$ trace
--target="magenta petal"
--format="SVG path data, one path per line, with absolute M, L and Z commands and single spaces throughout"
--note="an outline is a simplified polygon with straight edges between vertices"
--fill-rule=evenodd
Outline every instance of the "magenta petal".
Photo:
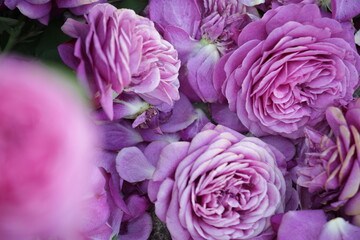
M 279 231 L 279 228 L 281 224 L 283 215 L 284 215 L 282 212 L 281 214 L 277 214 L 272 216 L 271 219 L 271 225 L 274 231 L 277 232 Z
M 357 0 L 331 0 L 332 13 L 332 17 L 340 21 L 346 21 L 360 14 L 360 2 Z
M 174 133 L 172 132 L 177 132 L 184 129 L 190 125 L 197 117 L 197 115 L 195 111 L 190 102 L 185 95 L 181 94 L 181 97 L 179 101 L 175 102 L 173 112 L 171 116 L 168 121 L 160 126 L 160 127 L 163 132 Z
M 147 240 L 152 230 L 152 221 L 150 215 L 146 213 L 144 213 L 144 214 L 137 218 L 129 222 L 127 228 L 127 233 L 123 235 L 119 235 L 119 239 L 124 240 Z
M 136 145 L 138 143 L 142 142 L 143 140 L 139 133 L 128 124 L 128 123 L 124 121 L 122 122 L 98 125 L 100 130 L 103 135 L 102 147 L 103 149 L 117 151 L 125 147 L 128 147 Z
M 213 82 L 213 75 L 216 63 L 220 60 L 220 55 L 215 45 L 209 44 L 200 49 L 192 58 L 190 58 L 187 64 L 188 72 L 188 80 L 191 86 L 198 96 L 205 102 L 214 102 L 218 101 L 221 97 L 214 87 Z
M 176 142 L 168 145 L 164 148 L 160 156 L 159 162 L 155 172 L 153 176 L 153 181 L 162 181 L 165 179 L 169 176 L 173 175 L 180 161 L 185 157 L 188 152 L 189 144 L 188 142 Z M 171 161 L 168 160 L 171 159 Z
M 118 154 L 116 158 L 116 168 L 121 178 L 131 183 L 138 182 L 142 181 L 146 179 L 151 179 L 152 175 L 156 168 L 148 161 L 144 155 L 138 148 L 134 147 L 129 147 L 121 150 Z
M 290 211 L 284 214 L 279 228 L 278 235 L 278 240 L 290 240 L 288 239 L 297 240 L 317 240 L 321 232 L 322 227 L 326 222 L 326 216 L 322 210 L 303 210 L 301 211 Z
M 144 153 L 144 154 L 148 160 L 153 166 L 157 166 L 157 162 L 158 162 L 162 149 L 169 144 L 169 142 L 163 141 L 153 141 L 145 148 Z
M 113 120 L 116 120 L 124 118 L 134 118 L 137 114 L 145 109 L 149 108 L 149 105 L 136 95 L 134 94 L 130 94 L 122 93 L 121 95 L 114 100 L 113 107 L 113 114 L 114 112 Z M 94 118 L 97 120 L 105 121 L 109 120 L 108 116 L 106 114 L 103 109 L 98 109 L 94 114 Z M 66 56 L 63 57 L 64 62 L 66 57 Z
M 151 202 L 155 202 L 157 199 L 157 195 L 159 191 L 160 187 L 162 183 L 163 182 L 159 182 L 149 181 L 148 186 L 147 193 L 148 191 L 148 196 Z
M 149 203 L 146 197 L 142 197 L 136 194 L 134 194 L 132 195 L 126 199 L 126 201 L 130 214 L 129 216 L 128 214 L 129 219 L 126 218 L 126 215 L 123 219 L 123 221 L 127 221 L 127 220 L 136 218 L 144 214 L 145 212 L 149 207 Z
M 88 239 L 105 240 L 109 240 L 112 235 L 113 231 L 113 229 L 108 225 L 110 224 L 104 224 L 102 225 L 96 229 L 92 231 L 86 233 L 86 237 L 88 237 Z
M 341 218 L 336 218 L 326 223 L 318 239 L 319 240 L 360 240 L 360 227 L 355 226 L 349 223 L 343 219 Z
M 156 214 L 161 221 L 165 222 L 166 220 L 166 214 L 170 204 L 172 189 L 174 184 L 174 180 L 167 178 L 162 183 L 159 189 L 158 190 L 157 199 L 155 203 L 155 210 Z
M 74 51 L 74 47 L 75 47 L 74 43 L 65 43 L 58 46 L 58 51 L 63 62 L 71 68 L 73 69 L 77 69 L 76 68 L 80 63 L 79 59 L 76 58 L 73 53 Z
M 107 197 L 105 193 L 103 194 L 94 196 L 87 200 L 83 202 L 84 214 L 85 212 L 82 227 L 82 231 L 85 232 L 95 230 L 101 226 L 105 224 L 110 214 L 109 209 L 109 207 L 107 203 Z
M 214 103 L 210 105 L 211 114 L 214 121 L 218 124 L 220 124 L 239 132 L 244 132 L 248 131 L 248 130 L 240 121 L 236 114 L 236 113 L 230 111 L 227 104 Z
M 204 112 L 200 109 L 196 109 L 197 117 L 197 119 L 190 125 L 185 129 L 181 131 L 181 136 L 182 140 L 187 141 L 191 141 L 191 139 L 193 139 L 195 135 L 199 133 L 205 125 L 209 123 L 210 121 Z
M 348 215 L 353 216 L 360 215 L 360 191 L 358 191 L 356 195 L 351 198 L 346 204 L 344 208 L 344 212 Z
M 175 236 L 178 237 L 173 239 L 175 240 L 190 240 L 191 238 L 189 232 L 182 227 L 179 217 L 179 212 L 178 193 L 175 191 L 173 191 L 172 197 L 169 208 L 167 212 L 166 219 L 167 226 L 169 230 L 173 237 Z
M 149 4 L 149 18 L 153 21 L 158 24 L 163 28 L 165 28 L 169 25 L 179 27 L 183 29 L 192 37 L 196 36 L 196 34 L 199 30 L 199 25 L 201 20 L 201 16 L 199 8 L 197 1 L 193 0 L 152 0 Z
M 293 160 L 291 159 L 295 156 L 296 150 L 295 146 L 289 139 L 279 136 L 272 135 L 270 136 L 261 137 L 261 140 L 273 146 L 281 152 L 285 157 L 285 161 Z
M 85 23 L 79 22 L 71 18 L 68 18 L 67 20 L 61 28 L 61 29 L 63 32 L 71 37 L 76 38 L 81 36 L 85 36 L 88 31 L 88 27 Z
M 182 29 L 178 27 L 173 26 L 169 26 L 165 28 L 164 38 L 171 43 L 178 52 L 179 56 L 179 59 L 184 63 L 188 61 L 189 57 L 196 49 L 199 45 L 199 41 L 195 40 L 192 38 L 190 36 L 187 32 Z

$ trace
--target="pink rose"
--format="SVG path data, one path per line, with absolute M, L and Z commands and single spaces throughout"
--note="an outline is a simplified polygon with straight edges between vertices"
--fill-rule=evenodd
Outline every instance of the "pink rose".
M 59 235 L 66 238 L 72 229 L 76 228 L 77 218 L 82 213 L 78 211 L 78 203 L 87 187 L 86 180 L 91 163 L 91 155 L 94 145 L 94 130 L 86 117 L 85 109 L 79 101 L 62 82 L 66 81 L 56 74 L 33 63 L 18 59 L 0 57 L 0 189 L 0 238 L 9 240 L 16 239 L 33 239 L 40 236 L 49 237 Z
M 85 16 L 87 24 L 68 19 L 62 28 L 65 33 L 77 40 L 58 46 L 60 54 L 66 64 L 77 71 L 79 77 L 90 93 L 96 103 L 103 108 L 109 118 L 113 119 L 113 103 L 114 95 L 118 95 L 124 92 L 134 92 L 150 104 L 155 106 L 161 111 L 168 111 L 172 108 L 174 101 L 179 99 L 178 87 L 179 89 L 178 73 L 180 62 L 177 57 L 177 53 L 170 43 L 162 39 L 160 35 L 156 30 L 153 23 L 149 19 L 136 15 L 134 11 L 126 9 L 117 9 L 109 4 L 98 4 L 90 10 L 89 14 Z
M 215 81 L 227 99 L 231 110 L 235 112 L 243 124 L 254 134 L 258 136 L 273 134 L 293 138 L 304 136 L 304 126 L 314 126 L 324 119 L 324 113 L 327 106 L 345 104 L 352 99 L 352 95 L 359 82 L 360 59 L 355 49 L 353 32 L 343 28 L 341 24 L 333 19 L 322 17 L 318 6 L 313 4 L 290 4 L 267 11 L 261 19 L 246 26 L 240 34 L 238 40 L 239 48 L 220 59 L 215 72 Z

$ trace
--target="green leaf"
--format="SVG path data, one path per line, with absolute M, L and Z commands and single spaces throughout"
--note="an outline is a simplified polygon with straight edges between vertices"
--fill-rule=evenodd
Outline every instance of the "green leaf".
M 61 19 L 57 19 L 55 20 L 50 22 L 50 23 L 46 28 L 44 32 L 41 35 L 37 42 L 37 44 L 35 48 L 35 57 L 39 58 L 42 60 L 46 61 L 50 61 L 62 63 L 62 61 L 58 52 L 57 47 L 61 44 L 70 40 L 70 39 L 72 39 L 62 32 L 61 27 L 63 24 L 63 20 Z
M 110 1 L 115 7 L 119 8 L 123 8 L 132 9 L 137 13 L 139 13 L 144 10 L 147 5 L 148 5 L 148 1 L 146 0 L 125 0 L 119 1 L 121 2 L 114 0 L 116 1 Z

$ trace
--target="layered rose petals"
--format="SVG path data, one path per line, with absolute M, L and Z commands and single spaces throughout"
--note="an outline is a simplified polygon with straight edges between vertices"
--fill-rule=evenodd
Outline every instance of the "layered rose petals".
M 178 142 L 169 144 L 163 148 L 152 180 L 149 184 L 149 195 L 155 201 L 156 213 L 161 220 L 166 222 L 173 239 L 250 239 L 259 236 L 271 235 L 269 218 L 272 214 L 284 211 L 285 187 L 285 181 L 282 174 L 277 166 L 277 161 L 283 161 L 284 157 L 281 153 L 258 139 L 247 137 L 225 127 L 208 124 L 200 133 L 195 136 L 191 142 Z
M 326 119 L 332 130 L 333 136 L 328 136 L 311 129 L 307 130 L 305 150 L 305 161 L 298 171 L 299 176 L 298 180 L 298 184 L 309 189 L 310 193 L 314 194 L 314 198 L 328 209 L 335 210 L 342 208 L 342 213 L 351 217 L 354 224 L 360 226 L 360 160 L 359 156 L 360 152 L 360 123 L 358 118 L 360 111 L 360 99 L 350 103 L 344 111 L 335 107 L 329 107 L 326 112 Z
M 113 105 L 114 97 L 124 92 L 134 92 L 150 104 L 155 106 L 162 111 L 168 111 L 172 108 L 174 101 L 179 99 L 178 86 L 178 72 L 180 65 L 176 52 L 171 44 L 161 38 L 160 34 L 156 31 L 153 24 L 150 20 L 136 15 L 134 11 L 126 9 L 117 9 L 109 4 L 98 4 L 85 16 L 87 24 L 68 19 L 62 28 L 64 32 L 77 40 L 59 46 L 59 52 L 65 63 L 77 71 L 79 77 L 97 104 L 102 107 L 109 118 L 113 119 Z
M 277 134 L 292 138 L 297 138 L 303 136 L 305 126 L 313 126 L 323 120 L 325 108 L 333 104 L 345 104 L 352 99 L 352 95 L 359 82 L 360 59 L 354 48 L 353 38 L 347 29 L 343 29 L 341 24 L 334 20 L 322 17 L 318 7 L 312 4 L 291 4 L 267 11 L 262 19 L 246 26 L 239 36 L 238 41 L 239 48 L 222 58 L 218 64 L 215 73 L 215 83 L 222 91 L 228 100 L 230 109 L 236 112 L 240 120 L 253 133 L 258 136 L 272 134 Z

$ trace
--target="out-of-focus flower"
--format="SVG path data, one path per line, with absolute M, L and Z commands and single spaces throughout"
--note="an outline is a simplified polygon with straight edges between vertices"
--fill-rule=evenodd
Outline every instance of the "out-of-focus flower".
M 240 34 L 238 40 L 239 48 L 223 57 L 217 65 L 215 73 L 215 80 L 228 100 L 230 109 L 236 112 L 241 122 L 254 134 L 258 136 L 273 134 L 278 134 L 286 137 L 295 138 L 304 136 L 304 126 L 313 126 L 323 120 L 326 108 L 331 105 L 345 104 L 350 101 L 359 81 L 360 58 L 355 50 L 353 32 L 346 29 L 338 22 L 332 19 L 322 17 L 318 6 L 313 4 L 291 4 L 267 11 L 263 18 L 246 26 Z
M 299 211 L 290 211 L 283 214 L 276 215 L 271 218 L 273 228 L 277 233 L 277 240 L 286 240 L 290 239 L 297 240 L 304 240 L 302 239 L 311 240 L 360 240 L 360 228 L 350 224 L 342 218 L 336 218 L 327 222 L 325 213 L 321 210 L 303 210 Z
M 54 73 L 35 64 L 22 59 L 0 57 L 0 196 L 0 239 L 35 239 L 35 237 L 50 237 L 59 236 L 71 239 L 70 230 L 77 227 L 77 215 L 81 215 L 77 205 L 88 185 L 86 181 L 92 164 L 91 158 L 95 140 L 94 131 L 87 117 L 86 111 L 80 102 L 62 82 L 66 81 Z
M 151 165 L 142 163 L 138 169 L 146 169 L 142 175 L 142 179 L 150 179 L 148 193 L 151 200 L 155 202 L 155 212 L 160 219 L 166 223 L 173 239 L 261 239 L 272 235 L 270 227 L 270 215 L 283 212 L 285 196 L 285 183 L 283 175 L 277 165 L 277 161 L 282 162 L 285 158 L 280 152 L 258 139 L 244 136 L 230 129 L 219 125 L 207 124 L 200 133 L 195 136 L 191 142 L 177 142 L 166 145 L 157 146 L 158 152 L 157 168 L 155 170 Z
M 151 105 L 155 105 L 158 110 L 167 112 L 173 107 L 174 101 L 179 99 L 178 86 L 179 88 L 178 73 L 180 62 L 177 57 L 177 53 L 170 43 L 162 39 L 149 19 L 136 15 L 134 11 L 126 9 L 117 9 L 109 4 L 98 4 L 90 10 L 89 14 L 85 16 L 87 23 L 78 22 L 69 18 L 62 28 L 64 32 L 77 40 L 59 46 L 60 55 L 66 64 L 77 71 L 78 75 L 98 106 L 102 106 L 108 117 L 113 118 L 113 106 L 114 94 L 118 95 L 124 92 L 134 92 Z
M 149 4 L 149 15 L 150 19 L 157 23 L 164 35 L 165 39 L 171 42 L 179 53 L 179 57 L 182 62 L 182 69 L 180 74 L 181 80 L 180 90 L 184 93 L 193 101 L 215 102 L 223 100 L 221 93 L 216 91 L 212 78 L 215 65 L 221 56 L 235 48 L 237 45 L 236 41 L 241 29 L 255 17 L 256 10 L 247 7 L 237 0 L 227 0 L 223 1 L 213 0 L 196 1 L 194 0 L 152 0 Z
M 360 146 L 360 134 L 359 136 L 360 124 L 359 118 L 360 110 L 360 98 L 349 104 L 344 110 L 334 107 L 329 107 L 326 112 L 326 119 L 332 130 L 332 134 L 328 136 L 311 129 L 306 129 L 306 143 L 304 147 L 305 156 L 302 165 L 298 170 L 299 177 L 297 181 L 299 185 L 307 188 L 310 193 L 314 194 L 313 199 L 314 206 L 318 207 L 322 206 L 329 210 L 337 210 L 342 208 L 341 213 L 351 218 L 353 224 L 360 226 Z

